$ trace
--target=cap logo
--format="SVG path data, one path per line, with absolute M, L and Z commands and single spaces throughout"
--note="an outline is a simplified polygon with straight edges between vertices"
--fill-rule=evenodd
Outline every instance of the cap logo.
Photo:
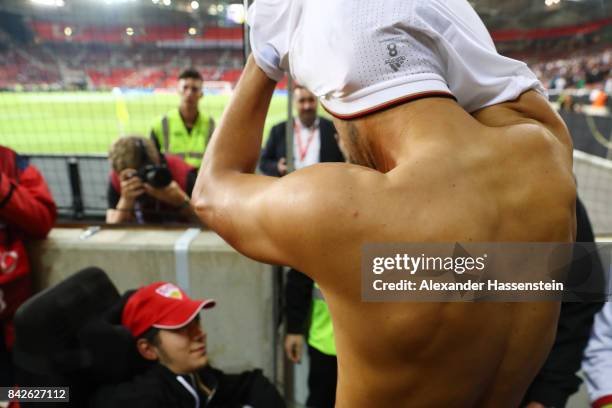
M 168 298 L 172 298 L 180 300 L 184 298 L 179 288 L 172 284 L 168 283 L 163 285 L 156 289 L 156 293 L 157 293 L 162 296 Z

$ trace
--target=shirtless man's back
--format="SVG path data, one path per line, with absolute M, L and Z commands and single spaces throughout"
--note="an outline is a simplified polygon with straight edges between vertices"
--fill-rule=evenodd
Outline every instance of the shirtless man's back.
M 573 239 L 575 187 L 572 174 L 571 143 L 564 125 L 542 97 L 530 91 L 515 102 L 488 108 L 471 116 L 450 99 L 430 98 L 412 102 L 356 121 L 336 123 L 341 137 L 346 138 L 353 159 L 376 166 L 380 171 L 351 164 L 320 164 L 279 179 L 243 174 L 255 169 L 265 114 L 274 85 L 251 60 L 208 150 L 193 195 L 201 219 L 243 254 L 265 262 L 290 265 L 306 273 L 319 283 L 331 311 L 336 338 L 339 369 L 337 407 L 516 406 L 552 346 L 559 307 L 558 303 L 366 303 L 361 300 L 360 259 L 364 242 L 492 242 L 496 241 L 569 242 Z M 411 117 L 401 132 L 385 133 L 380 127 L 394 128 L 397 117 Z M 250 119 L 252 124 L 247 131 L 240 125 Z
M 417 122 L 414 132 L 423 136 L 407 146 L 391 146 L 388 139 L 383 140 L 389 155 L 374 156 L 375 164 L 384 166 L 382 157 L 397 156 L 389 162 L 392 169 L 385 174 L 365 170 L 344 181 L 347 190 L 334 199 L 332 219 L 339 229 L 333 233 L 348 235 L 343 245 L 331 245 L 333 253 L 323 264 L 319 257 L 308 267 L 322 289 L 333 317 L 339 361 L 338 407 L 368 407 L 375 401 L 379 407 L 501 406 L 516 407 L 547 355 L 555 335 L 558 303 L 368 303 L 361 301 L 361 245 L 370 242 L 518 242 L 541 241 L 566 242 L 572 240 L 574 189 L 571 171 L 571 152 L 568 134 L 545 104 L 543 112 L 550 112 L 550 129 L 507 111 L 498 120 L 496 113 L 505 108 L 499 105 L 476 115 L 483 122 L 478 122 L 461 110 L 452 115 L 454 102 L 442 99 L 413 102 L 403 107 L 407 114 L 422 107 L 427 113 L 416 115 L 429 130 L 419 134 Z M 546 101 L 529 92 L 510 108 L 534 109 Z M 365 120 L 375 122 L 388 121 L 396 113 L 386 112 L 379 117 Z M 363 133 L 376 123 L 361 123 Z M 494 121 L 494 127 L 482 126 L 487 120 Z M 410 153 L 399 159 L 402 150 Z M 339 130 L 347 125 L 337 123 Z
M 477 49 L 483 60 L 500 64 L 489 72 L 472 59 L 462 59 L 463 44 L 477 43 L 487 31 L 463 0 L 389 0 L 374 2 L 337 1 L 332 8 L 342 13 L 341 2 L 360 16 L 383 15 L 366 13 L 358 7 L 388 7 L 390 13 L 379 30 L 351 31 L 356 36 L 381 35 L 372 41 L 374 54 L 383 43 L 383 51 L 394 55 L 406 35 L 413 55 L 424 54 L 414 62 L 426 74 L 403 73 L 372 76 L 376 89 L 359 98 L 336 98 L 330 90 L 326 107 L 336 109 L 335 116 L 349 118 L 355 99 L 359 108 L 377 105 L 373 111 L 359 112 L 358 119 L 335 119 L 336 127 L 353 164 L 319 164 L 278 179 L 254 175 L 267 110 L 275 85 L 268 65 L 251 58 L 206 152 L 193 195 L 199 218 L 241 253 L 263 262 L 291 266 L 309 275 L 319 284 L 332 314 L 338 357 L 337 407 L 516 407 L 543 362 L 553 342 L 559 308 L 558 303 L 366 303 L 361 298 L 361 252 L 363 244 L 377 242 L 572 242 L 574 233 L 575 186 L 572 174 L 572 146 L 566 127 L 541 95 L 531 90 L 508 97 L 506 90 L 533 89 L 537 79 L 516 61 L 502 59 L 486 40 Z M 334 50 L 328 45 L 297 50 L 292 67 L 313 88 L 333 89 L 334 79 L 349 91 L 365 82 L 346 65 L 336 72 L 318 72 L 298 58 L 311 52 L 333 69 Z M 456 96 L 459 103 L 447 97 L 430 97 L 387 106 L 385 99 L 407 92 L 414 95 L 421 83 L 430 95 Z M 303 17 L 303 23 L 322 21 L 334 36 L 339 20 L 318 18 L 306 11 L 287 15 Z M 368 64 L 370 71 L 379 69 L 374 60 L 358 60 L 360 49 L 346 58 L 348 62 Z M 495 85 L 480 92 L 470 68 L 482 70 L 483 83 Z M 281 2 L 264 1 L 273 15 Z M 376 80 L 389 78 L 389 88 L 376 87 Z M 406 6 L 410 18 L 394 12 Z M 436 34 L 429 21 L 440 24 L 440 34 Z M 464 20 L 456 22 L 457 13 L 447 8 L 454 6 Z M 309 2 L 283 2 L 307 6 Z M 461 35 L 474 41 L 461 42 Z M 447 70 L 449 78 L 439 76 Z

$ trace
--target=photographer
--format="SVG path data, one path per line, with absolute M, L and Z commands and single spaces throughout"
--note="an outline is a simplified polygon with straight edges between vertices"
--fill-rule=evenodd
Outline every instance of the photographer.
M 197 175 L 196 169 L 186 163 L 179 157 L 171 155 L 161 155 L 150 140 L 136 136 L 127 136 L 119 139 L 112 144 L 109 154 L 109 158 L 112 168 L 109 179 L 108 194 L 108 208 L 105 221 L 110 224 L 133 222 L 141 224 L 146 223 L 181 223 L 198 222 L 190 201 L 190 195 Z

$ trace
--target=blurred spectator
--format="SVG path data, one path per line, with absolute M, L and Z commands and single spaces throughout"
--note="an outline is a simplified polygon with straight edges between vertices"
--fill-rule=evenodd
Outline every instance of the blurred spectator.
M 30 239 L 44 239 L 52 228 L 56 218 L 56 205 L 40 172 L 30 164 L 27 158 L 19 155 L 9 148 L 0 146 L 0 386 L 14 385 L 13 365 L 10 353 L 14 339 L 13 317 L 16 310 L 32 293 L 32 279 L 30 275 L 30 268 L 24 242 Z
M 591 337 L 588 344 L 582 366 L 592 407 L 597 408 L 612 408 L 612 302 L 607 302 L 599 313 L 596 315 Z
M 548 58 L 540 59 L 540 61 L 529 64 L 540 79 L 550 89 L 561 91 L 565 89 L 580 89 L 598 84 L 604 84 L 609 76 L 612 69 L 612 49 L 597 49 L 592 51 L 586 50 L 579 50 L 570 54 L 566 53 L 567 57 Z
M 612 95 L 612 70 L 611 68 L 609 75 L 608 73 L 607 79 L 604 85 L 604 93 L 605 91 L 608 95 Z
M 569 112 L 573 112 L 576 108 L 576 105 L 573 96 L 568 92 L 562 92 L 559 96 L 558 100 L 557 101 L 559 104 L 562 110 Z
M 304 87 L 296 86 L 294 90 L 294 107 L 297 112 L 297 118 L 294 122 L 294 138 L 293 153 L 295 169 L 299 169 L 320 162 L 344 162 L 344 157 L 338 146 L 335 129 L 333 123 L 326 119 L 317 116 L 318 101 L 314 95 Z M 271 176 L 282 176 L 287 173 L 286 152 L 286 121 L 274 126 L 271 130 L 260 160 L 260 170 L 265 174 Z
M 139 289 L 129 297 L 122 311 L 122 323 L 131 333 L 140 356 L 145 360 L 157 362 L 142 375 L 138 376 L 131 381 L 102 387 L 96 392 L 91 407 L 96 408 L 119 407 L 174 408 L 191 407 L 226 408 L 235 407 L 272 408 L 285 407 L 284 403 L 275 387 L 257 370 L 236 375 L 227 374 L 208 365 L 207 334 L 201 327 L 199 313 L 204 308 L 211 308 L 216 303 L 212 300 L 191 300 L 180 288 L 170 283 L 158 282 Z
M 180 157 L 160 154 L 151 141 L 141 137 L 133 136 L 119 138 L 111 147 L 109 154 L 109 158 L 112 168 L 109 178 L 108 193 L 108 208 L 105 221 L 112 224 L 128 222 L 149 223 L 198 222 L 189 198 L 197 175 L 196 169 L 184 162 Z
M 608 96 L 603 90 L 598 88 L 592 89 L 590 96 L 590 101 L 592 102 L 592 106 L 596 108 L 602 108 L 606 106 L 606 101 L 607 103 Z
M 160 119 L 155 122 L 151 131 L 151 137 L 160 152 L 178 155 L 195 168 L 200 166 L 204 151 L 213 133 L 215 126 L 214 120 L 210 115 L 199 111 L 198 106 L 200 100 L 203 96 L 203 77 L 196 69 L 188 69 L 179 74 L 178 93 L 180 97 L 180 103 L 179 107 L 170 111 Z
M 308 332 L 309 366 L 308 384 L 309 392 L 307 407 L 325 408 L 334 406 L 337 376 L 337 361 L 331 317 L 327 305 L 318 288 L 311 279 L 297 270 L 291 269 L 288 274 L 285 290 L 286 304 L 287 334 L 285 338 L 285 349 L 288 359 L 295 363 L 300 362 L 304 346 L 304 334 Z M 329 121 L 317 115 L 318 102 L 314 94 L 299 85 L 294 88 L 294 107 L 297 112 L 297 118 L 294 122 L 294 138 L 293 153 L 295 169 L 299 169 L 320 162 L 344 162 L 344 157 L 337 142 L 334 125 Z M 282 122 L 272 128 L 260 161 L 260 168 L 263 173 L 272 176 L 283 176 L 287 173 L 286 150 L 286 122 Z

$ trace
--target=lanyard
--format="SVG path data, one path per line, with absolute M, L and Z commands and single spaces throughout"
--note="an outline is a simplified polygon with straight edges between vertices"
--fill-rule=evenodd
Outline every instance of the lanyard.
M 316 123 L 312 125 L 310 129 L 311 133 L 309 137 L 305 146 L 304 146 L 302 141 L 301 134 L 302 127 L 298 126 L 296 122 L 294 122 L 294 133 L 296 137 L 297 144 L 300 162 L 304 161 L 306 155 L 312 142 L 317 131 Z

